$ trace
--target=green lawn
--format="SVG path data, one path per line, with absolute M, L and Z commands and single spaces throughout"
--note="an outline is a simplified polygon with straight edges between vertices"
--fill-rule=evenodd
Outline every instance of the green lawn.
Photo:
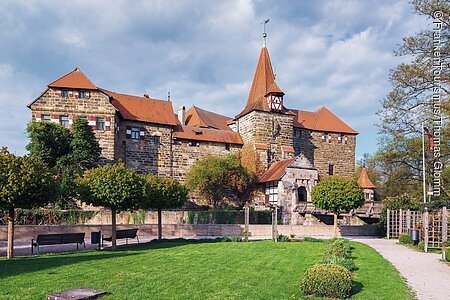
M 80 287 L 89 287 L 108 291 L 112 294 L 101 299 L 304 299 L 298 289 L 299 281 L 307 268 L 322 259 L 327 244 L 322 242 L 305 242 L 275 243 L 271 241 L 255 241 L 246 243 L 191 241 L 176 240 L 151 243 L 125 248 L 115 252 L 109 251 L 93 251 L 68 254 L 43 255 L 35 257 L 0 260 L 0 299 L 46 299 L 47 294 L 57 291 Z M 358 269 L 355 274 L 353 299 L 411 299 L 408 289 L 394 268 L 375 251 L 363 244 L 352 242 L 353 252 Z

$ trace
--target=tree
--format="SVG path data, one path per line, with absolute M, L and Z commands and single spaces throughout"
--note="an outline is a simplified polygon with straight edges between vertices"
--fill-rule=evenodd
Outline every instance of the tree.
M 258 155 L 255 150 L 255 146 L 252 142 L 244 145 L 241 150 L 239 154 L 239 158 L 242 166 L 243 166 L 248 170 L 254 174 L 252 175 L 258 176 L 262 175 L 264 172 L 264 167 L 260 160 L 259 156 Z
M 158 239 L 162 239 L 162 218 L 161 213 L 163 209 L 179 208 L 187 201 L 188 191 L 180 182 L 175 179 L 162 177 L 155 175 L 148 175 L 145 177 L 146 187 L 143 199 L 139 206 L 140 208 L 147 209 L 157 209 L 158 213 Z
M 71 132 L 72 132 L 72 138 L 70 144 L 70 161 L 74 164 L 78 165 L 80 169 L 84 170 L 95 166 L 99 159 L 101 154 L 101 149 L 97 140 L 94 133 L 89 125 L 87 120 L 79 118 L 74 121 Z
M 378 113 L 380 117 L 381 149 L 376 155 L 382 169 L 382 178 L 385 183 L 386 189 L 393 193 L 388 196 L 399 196 L 405 192 L 413 194 L 421 191 L 422 168 L 421 157 L 421 124 L 423 123 L 433 132 L 437 129 L 435 120 L 440 116 L 444 119 L 450 117 L 450 68 L 446 67 L 450 64 L 450 5 L 448 1 L 425 0 L 413 0 L 412 4 L 415 13 L 429 19 L 430 27 L 411 36 L 403 38 L 403 43 L 394 54 L 411 58 L 410 62 L 401 63 L 390 72 L 389 78 L 392 85 L 392 90 L 382 102 L 382 107 Z M 433 164 L 438 160 L 444 163 L 444 171 L 448 164 L 450 153 L 450 146 L 444 142 L 450 138 L 450 128 L 449 123 L 444 121 L 439 131 L 441 136 L 440 151 L 440 157 L 435 157 L 433 152 L 428 153 L 426 159 L 426 171 L 431 184 Z M 442 177 L 441 187 L 444 195 L 450 196 L 450 191 L 446 189 L 450 181 L 450 177 Z M 433 100 L 437 93 L 440 99 L 438 107 Z M 438 22 L 442 28 L 436 30 Z M 440 80 L 436 83 L 437 73 Z M 440 87 L 436 94 L 436 86 Z
M 71 130 L 65 128 L 58 124 L 44 121 L 40 122 L 33 122 L 29 124 L 27 129 L 30 141 L 26 148 L 32 155 L 37 157 L 54 169 L 59 183 L 58 200 L 55 204 L 62 207 L 75 206 L 74 199 L 76 192 L 76 178 L 83 175 L 83 171 L 96 165 L 101 153 L 100 147 L 91 128 L 86 119 L 75 119 Z
M 334 213 L 334 237 L 337 237 L 337 217 L 340 212 L 347 212 L 352 209 L 360 207 L 364 202 L 364 193 L 354 178 L 347 178 L 339 176 L 329 176 L 324 178 L 312 188 L 312 201 L 315 206 L 330 211 Z
M 145 186 L 143 179 L 134 170 L 128 169 L 120 162 L 115 164 L 109 164 L 86 171 L 84 177 L 77 179 L 78 187 L 78 192 L 81 199 L 87 203 L 97 206 L 103 206 L 111 209 L 112 219 L 112 249 L 116 250 L 116 212 L 126 210 L 137 207 L 141 203 L 144 192 Z
M 253 175 L 247 169 L 242 166 L 236 156 L 232 155 L 228 155 L 224 157 L 218 157 L 210 156 L 197 161 L 190 169 L 186 176 L 186 185 L 191 192 L 198 193 L 211 207 L 216 207 L 223 204 L 224 197 L 231 198 L 240 198 L 246 193 L 251 185 L 253 179 Z
M 30 141 L 26 148 L 31 156 L 35 156 L 52 168 L 56 166 L 59 160 L 70 153 L 70 145 L 72 138 L 69 129 L 62 127 L 61 125 L 45 121 L 41 122 L 33 122 L 29 123 L 27 130 Z
M 7 257 L 11 259 L 14 255 L 14 230 L 15 208 L 30 208 L 42 206 L 53 201 L 53 197 L 56 189 L 54 177 L 45 164 L 35 157 L 31 157 L 25 156 L 23 157 L 11 155 L 5 149 L 0 155 L 0 208 L 5 209 L 8 213 L 8 238 Z

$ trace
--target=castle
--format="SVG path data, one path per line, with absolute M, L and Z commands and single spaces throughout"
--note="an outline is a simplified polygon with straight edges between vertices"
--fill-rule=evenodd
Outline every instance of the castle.
M 237 154 L 244 145 L 251 144 L 266 172 L 259 179 L 261 192 L 254 200 L 255 205 L 277 204 L 282 207 L 284 223 L 299 224 L 301 211 L 311 203 L 310 190 L 322 176 L 331 175 L 351 176 L 354 172 L 356 139 L 358 133 L 324 106 L 313 112 L 286 108 L 283 98 L 285 94 L 275 81 L 268 50 L 265 45 L 261 50 L 248 98 L 243 110 L 234 119 L 193 106 L 187 110 L 182 106 L 175 114 L 171 101 L 153 99 L 147 95 L 139 96 L 117 93 L 97 86 L 78 68 L 48 84 L 46 90 L 28 105 L 32 112 L 32 121 L 48 121 L 58 123 L 70 129 L 74 118 L 86 118 L 102 148 L 102 161 L 114 161 L 121 159 L 129 167 L 141 173 L 151 173 L 183 180 L 190 166 L 199 159 L 211 155 Z

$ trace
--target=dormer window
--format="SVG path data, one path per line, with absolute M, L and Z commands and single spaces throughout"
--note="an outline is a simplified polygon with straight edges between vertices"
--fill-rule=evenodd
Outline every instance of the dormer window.
M 271 94 L 267 96 L 267 102 L 270 109 L 270 110 L 277 111 L 282 111 L 283 103 L 283 98 L 282 94 Z

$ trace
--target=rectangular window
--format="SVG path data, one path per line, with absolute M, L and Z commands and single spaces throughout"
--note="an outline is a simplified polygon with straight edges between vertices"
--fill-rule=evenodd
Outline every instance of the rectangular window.
M 62 90 L 62 97 L 67 98 L 69 97 L 69 90 Z
M 51 116 L 48 114 L 43 114 L 42 116 L 42 120 L 45 121 L 51 121 Z
M 199 147 L 200 145 L 200 143 L 194 140 L 195 141 L 189 141 L 188 145 L 192 147 Z
M 343 144 L 345 143 L 346 136 L 343 134 L 339 134 L 338 141 L 338 143 Z
M 89 98 L 89 93 L 86 91 L 79 91 L 78 94 L 78 98 Z
M 266 188 L 265 193 L 269 200 L 269 204 L 273 205 L 277 205 L 278 203 L 278 181 L 272 181 L 266 183 Z
M 230 151 L 230 143 L 226 143 L 225 145 L 225 149 L 228 151 Z
M 371 196 L 370 198 L 370 193 L 365 193 L 365 198 L 366 200 L 370 200 Z
M 96 120 L 96 130 L 103 131 L 105 130 L 105 119 L 102 117 L 97 117 Z
M 328 171 L 329 175 L 334 175 L 334 165 L 333 164 L 329 164 L 329 170 Z
M 153 136 L 153 140 L 155 147 L 159 147 L 160 143 L 160 141 L 161 137 L 159 136 Z
M 328 133 L 323 133 L 322 138 L 322 142 L 328 142 L 330 139 L 330 134 Z
M 69 128 L 69 117 L 67 116 L 60 116 L 60 125 L 61 125 L 66 128 Z
M 140 131 L 139 127 L 132 127 L 131 130 L 131 138 L 134 139 L 139 140 L 140 138 Z

